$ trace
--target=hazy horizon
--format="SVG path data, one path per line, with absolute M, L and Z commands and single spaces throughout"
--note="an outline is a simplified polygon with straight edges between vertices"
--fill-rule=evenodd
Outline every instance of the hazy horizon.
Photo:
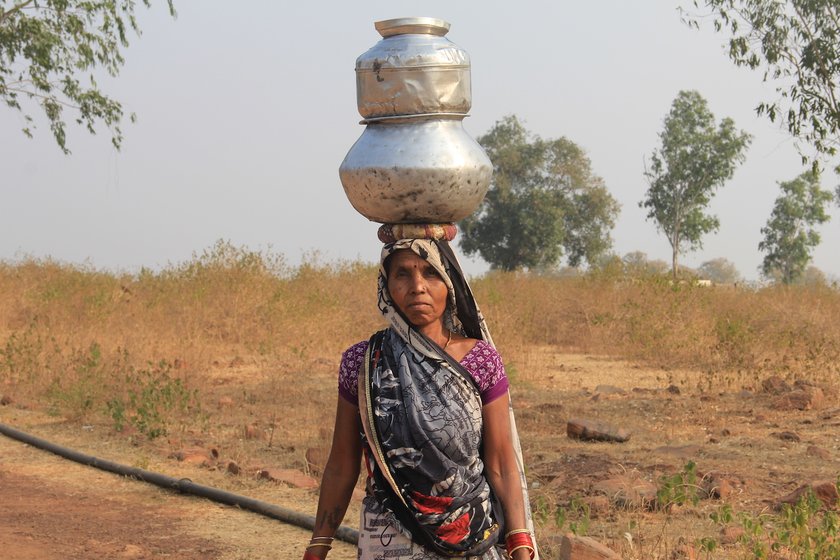
M 125 122 L 123 151 L 115 152 L 105 129 L 92 137 L 76 124 L 67 125 L 70 156 L 63 156 L 36 110 L 35 139 L 25 138 L 23 116 L 10 108 L 0 110 L 4 172 L 0 187 L 0 260 L 6 262 L 28 256 L 130 272 L 184 262 L 222 239 L 239 246 L 282 253 L 293 266 L 306 254 L 318 252 L 324 261 L 347 260 L 377 261 L 380 247 L 375 225 L 356 213 L 347 201 L 338 178 L 338 166 L 363 129 L 356 109 L 354 60 L 378 40 L 373 21 L 418 14 L 439 17 L 452 23 L 448 38 L 469 52 L 472 62 L 473 107 L 464 127 L 476 138 L 507 114 L 516 114 L 530 131 L 545 138 L 567 137 L 582 147 L 622 208 L 613 236 L 616 255 L 638 251 L 670 263 L 670 246 L 637 205 L 645 194 L 644 162 L 658 146 L 663 120 L 679 90 L 698 90 L 718 119 L 728 117 L 755 137 L 744 162 L 708 208 L 720 218 L 720 232 L 705 237 L 703 250 L 680 256 L 689 268 L 720 256 L 733 262 L 745 279 L 759 279 L 761 229 L 768 219 L 781 182 L 793 179 L 805 170 L 791 138 L 777 126 L 755 115 L 754 107 L 773 92 L 757 72 L 736 68 L 725 55 L 725 37 L 706 29 L 696 32 L 681 22 L 677 7 L 651 2 L 629 4 L 615 0 L 568 6 L 553 3 L 427 2 L 419 14 L 414 6 L 372 0 L 330 7 L 255 2 L 240 10 L 218 3 L 177 3 L 178 19 L 169 18 L 164 4 L 138 10 L 143 37 L 132 37 L 119 78 L 99 80 L 105 90 L 138 116 L 137 124 Z M 834 246 L 840 238 L 840 207 L 831 205 L 832 221 L 820 228 L 823 240 L 810 263 L 835 279 L 840 277 L 840 257 Z M 480 274 L 489 268 L 482 260 L 462 258 L 468 273 Z M 831 190 L 839 179 L 827 171 L 822 186 Z

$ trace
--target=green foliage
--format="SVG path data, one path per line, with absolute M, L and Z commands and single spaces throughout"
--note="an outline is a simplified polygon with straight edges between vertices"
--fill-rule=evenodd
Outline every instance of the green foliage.
M 106 405 L 116 430 L 122 431 L 126 425 L 131 425 L 148 438 L 153 439 L 167 434 L 174 419 L 185 418 L 189 414 L 200 414 L 198 389 L 190 391 L 180 379 L 170 376 L 171 365 L 165 361 L 161 361 L 156 364 L 150 364 L 149 368 L 137 370 L 130 369 L 125 376 L 125 396 L 111 398 Z
M 648 210 L 647 218 L 655 222 L 658 229 L 665 234 L 672 248 L 672 270 L 675 280 L 678 272 L 678 257 L 681 252 L 701 248 L 703 236 L 718 229 L 719 221 L 715 216 L 704 214 L 715 190 L 731 178 L 737 165 L 743 161 L 745 151 L 751 140 L 750 134 L 736 130 L 733 120 L 725 118 L 716 126 L 714 116 L 708 108 L 706 100 L 696 91 L 681 91 L 673 102 L 669 113 L 664 122 L 664 130 L 660 133 L 661 147 L 652 153 L 650 167 L 644 174 L 649 184 L 645 199 L 638 204 Z
M 825 507 L 811 490 L 792 505 L 786 503 L 777 514 L 754 514 L 740 511 L 736 516 L 728 504 L 710 515 L 712 521 L 721 527 L 729 526 L 736 518 L 744 531 L 738 542 L 748 551 L 748 557 L 757 560 L 776 558 L 794 558 L 802 560 L 818 560 L 840 558 L 840 516 L 837 512 Z M 710 537 L 702 540 L 703 550 L 713 551 L 718 543 Z M 836 484 L 840 489 L 840 478 Z
M 814 227 L 829 220 L 825 207 L 833 198 L 832 193 L 821 189 L 818 174 L 812 170 L 803 174 L 791 181 L 780 183 L 781 195 L 776 199 L 774 207 L 766 226 L 760 230 L 764 237 L 759 244 L 759 250 L 765 253 L 762 265 L 762 273 L 769 278 L 777 277 L 783 284 L 791 284 L 803 275 L 811 258 L 811 250 L 819 244 L 820 236 Z
M 668 511 L 672 505 L 684 505 L 689 503 L 696 506 L 700 499 L 699 488 L 697 480 L 696 464 L 692 461 L 688 461 L 682 470 L 672 475 L 661 477 L 656 496 L 656 506 L 658 510 Z
M 74 120 L 87 128 L 90 133 L 95 133 L 95 125 L 99 120 L 110 129 L 114 146 L 119 149 L 122 139 L 120 123 L 124 113 L 121 104 L 101 92 L 92 74 L 95 69 L 102 69 L 112 76 L 116 76 L 124 62 L 120 49 L 128 46 L 128 29 L 140 33 L 135 16 L 136 0 L 22 0 L 7 6 L 6 0 L 0 0 L 0 99 L 9 107 L 21 111 L 26 122 L 23 133 L 31 137 L 34 126 L 30 113 L 20 102 L 26 100 L 41 107 L 55 139 L 62 151 L 67 152 L 64 109 L 74 110 Z M 171 15 L 175 14 L 172 0 L 167 0 Z M 150 0 L 141 0 L 146 7 L 151 5 Z
M 461 222 L 461 248 L 468 255 L 477 253 L 495 269 L 509 270 L 550 268 L 556 266 L 564 254 L 571 266 L 577 267 L 584 261 L 591 264 L 612 245 L 610 233 L 620 208 L 606 188 L 601 178 L 593 174 L 590 161 L 581 148 L 566 138 L 544 140 L 529 133 L 515 116 L 506 116 L 478 140 L 487 152 L 494 166 L 493 182 L 482 204 L 473 215 Z
M 777 95 L 771 100 L 760 102 L 756 109 L 758 115 L 765 115 L 772 121 L 781 120 L 792 135 L 810 145 L 820 154 L 835 155 L 840 139 L 840 107 L 838 85 L 840 73 L 840 5 L 837 1 L 812 0 L 694 0 L 695 7 L 703 6 L 710 9 L 715 30 L 729 35 L 729 57 L 736 65 L 762 70 L 764 81 L 775 82 Z M 707 14 L 686 17 L 688 24 L 696 28 Z M 803 163 L 809 159 L 803 154 Z

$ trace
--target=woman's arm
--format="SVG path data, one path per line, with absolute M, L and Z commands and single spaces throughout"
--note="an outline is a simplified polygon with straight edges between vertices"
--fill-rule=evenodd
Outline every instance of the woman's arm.
M 332 537 L 340 525 L 349 503 L 354 488 L 359 476 L 362 452 L 360 434 L 361 427 L 358 408 L 339 396 L 331 451 L 323 474 L 320 489 L 319 501 L 313 533 L 313 537 L 323 536 Z M 319 546 L 308 549 L 309 553 L 320 559 L 325 558 L 328 548 Z
M 483 439 L 483 460 L 488 481 L 491 487 L 500 500 L 504 511 L 506 531 L 526 528 L 526 517 L 519 471 L 513 447 L 509 414 L 509 398 L 507 393 L 484 406 L 482 410 L 484 428 Z M 526 560 L 530 558 L 529 551 L 524 548 L 515 552 L 513 560 Z

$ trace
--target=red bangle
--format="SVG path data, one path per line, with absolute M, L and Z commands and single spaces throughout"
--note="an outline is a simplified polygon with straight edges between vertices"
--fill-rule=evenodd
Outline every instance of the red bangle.
M 528 548 L 530 556 L 533 560 L 535 554 L 534 551 L 533 541 L 529 532 L 517 532 L 508 535 L 505 541 L 506 548 L 508 555 L 512 556 L 513 552 L 521 548 Z
M 311 553 L 308 550 L 304 552 L 303 560 L 320 560 L 318 557 Z

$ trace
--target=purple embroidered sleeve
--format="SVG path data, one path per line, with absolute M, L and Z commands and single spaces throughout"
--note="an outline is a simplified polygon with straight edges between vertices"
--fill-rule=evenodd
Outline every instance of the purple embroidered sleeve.
M 363 364 L 364 358 L 369 342 L 367 341 L 362 341 L 347 349 L 342 355 L 339 371 L 338 380 L 339 395 L 352 404 L 358 407 L 358 378 L 360 370 Z
M 483 404 L 487 404 L 504 395 L 510 387 L 501 358 L 497 351 L 485 341 L 479 341 L 464 357 L 460 362 L 470 374 L 477 383 Z M 339 371 L 338 382 L 339 395 L 352 404 L 358 407 L 358 378 L 368 345 L 368 341 L 362 341 L 347 349 L 342 355 Z
M 501 358 L 497 351 L 490 345 L 484 341 L 479 341 L 469 353 L 461 360 L 461 364 L 466 368 L 477 382 L 483 405 L 488 404 L 505 394 L 509 388 L 509 384 Z

